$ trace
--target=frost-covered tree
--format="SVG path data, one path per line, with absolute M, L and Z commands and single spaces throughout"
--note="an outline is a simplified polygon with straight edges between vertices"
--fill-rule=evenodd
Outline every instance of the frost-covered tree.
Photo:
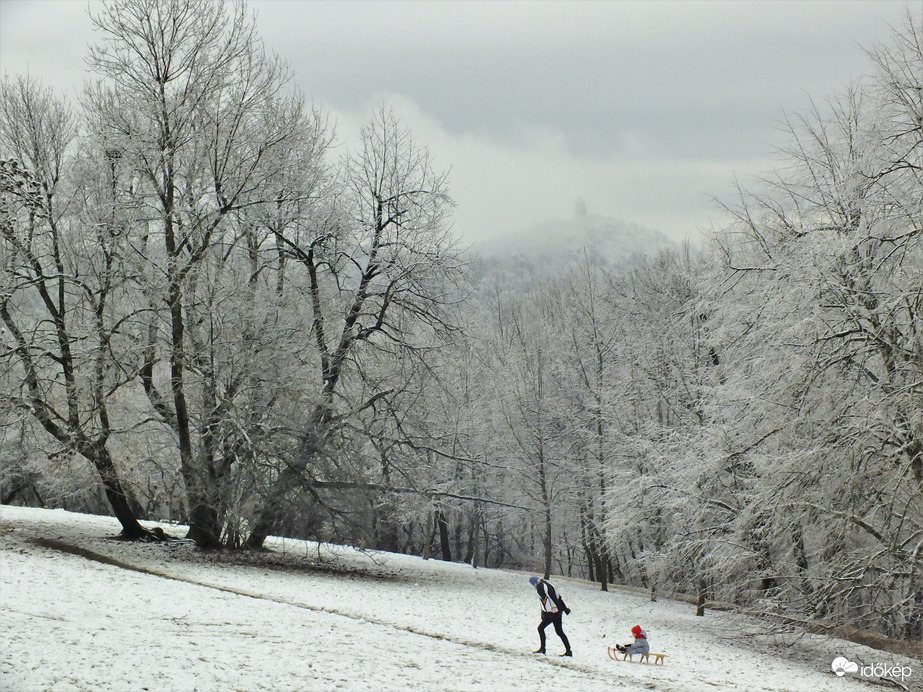
M 528 499 L 532 509 L 530 520 L 534 532 L 539 538 L 545 578 L 550 576 L 556 554 L 567 547 L 562 519 L 573 517 L 568 500 L 573 490 L 570 457 L 566 402 L 563 397 L 562 344 L 562 303 L 560 285 L 550 280 L 539 279 L 534 290 L 506 290 L 499 286 L 493 296 L 492 370 L 495 380 L 493 410 L 496 439 L 492 458 L 504 461 L 511 471 L 510 477 L 515 483 L 515 492 Z
M 302 273 L 310 317 L 310 337 L 305 346 L 311 350 L 313 364 L 305 379 L 309 412 L 296 450 L 269 487 L 246 544 L 257 549 L 281 519 L 287 495 L 300 486 L 314 493 L 330 480 L 356 482 L 362 475 L 346 464 L 330 442 L 343 432 L 345 420 L 399 390 L 385 378 L 375 382 L 372 370 L 364 366 L 365 359 L 411 359 L 424 368 L 426 352 L 454 330 L 447 308 L 460 299 L 458 284 L 462 268 L 448 216 L 453 205 L 446 188 L 446 174 L 435 171 L 428 149 L 419 145 L 389 108 L 381 107 L 362 130 L 357 148 L 346 155 L 338 175 L 339 187 L 330 213 L 298 234 L 280 233 L 277 238 Z
M 609 489 L 605 500 L 611 509 L 606 518 L 606 539 L 622 580 L 659 590 L 700 591 L 705 579 L 702 559 L 709 522 L 697 518 L 714 498 L 702 487 L 711 475 L 703 459 L 710 422 L 707 409 L 711 401 L 720 358 L 709 335 L 709 323 L 714 319 L 705 297 L 709 271 L 702 257 L 688 246 L 676 251 L 664 251 L 613 280 L 608 296 L 623 334 L 611 377 L 611 434 L 608 441 Z
M 748 521 L 758 535 L 764 591 L 802 617 L 857 623 L 896 635 L 907 628 L 920 584 L 923 517 L 921 398 L 920 301 L 923 282 L 923 192 L 920 171 L 923 18 L 909 14 L 905 27 L 871 53 L 880 71 L 789 123 L 789 143 L 782 151 L 785 163 L 759 190 L 746 192 L 733 212 L 737 220 L 722 243 L 732 289 L 727 295 L 730 388 L 747 399 L 739 415 L 739 462 L 752 469 L 762 484 L 742 506 L 732 530 L 739 543 L 748 537 Z
M 620 394 L 613 375 L 618 365 L 619 347 L 625 337 L 610 299 L 610 275 L 586 252 L 583 258 L 563 279 L 563 320 L 561 326 L 564 349 L 562 354 L 564 371 L 570 374 L 570 383 L 562 389 L 562 399 L 568 403 L 568 416 L 572 440 L 573 479 L 581 530 L 581 540 L 586 556 L 590 579 L 598 581 L 605 592 L 613 577 L 613 567 L 605 527 L 609 516 L 608 503 L 613 478 L 612 447 L 615 426 L 613 405 Z
M 174 435 L 188 503 L 189 536 L 204 548 L 220 545 L 226 513 L 220 491 L 236 456 L 222 444 L 226 432 L 219 429 L 241 383 L 241 370 L 219 370 L 235 364 L 220 357 L 245 347 L 244 336 L 255 333 L 254 325 L 227 324 L 233 281 L 226 271 L 242 247 L 252 251 L 255 241 L 248 228 L 257 207 L 278 201 L 278 191 L 269 186 L 284 150 L 303 146 L 301 124 L 305 116 L 300 100 L 285 92 L 289 76 L 282 62 L 266 54 L 243 3 L 222 3 L 211 0 L 112 0 L 91 16 L 100 36 L 90 53 L 89 64 L 101 79 L 86 95 L 87 110 L 93 113 L 99 145 L 117 156 L 123 202 L 135 219 L 129 240 L 138 257 L 139 294 L 148 300 L 140 381 L 156 414 Z M 218 284 L 210 280 L 224 273 Z
M 22 414 L 33 417 L 52 441 L 49 458 L 80 456 L 88 460 L 98 472 L 107 500 L 128 538 L 146 538 L 151 534 L 138 523 L 136 505 L 116 465 L 111 446 L 113 424 L 110 412 L 112 399 L 131 379 L 119 366 L 119 358 L 130 345 L 123 330 L 130 315 L 121 311 L 117 303 L 126 290 L 126 277 L 122 274 L 125 245 L 115 218 L 104 152 L 78 151 L 77 122 L 65 102 L 30 77 L 5 78 L 0 87 L 0 249 L 3 263 L 0 306 L 4 335 L 0 353 L 5 370 L 3 403 L 15 422 Z

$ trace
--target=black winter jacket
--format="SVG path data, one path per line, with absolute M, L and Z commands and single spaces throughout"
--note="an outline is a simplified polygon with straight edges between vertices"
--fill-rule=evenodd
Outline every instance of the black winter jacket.
M 555 613 L 560 611 L 565 612 L 570 612 L 562 598 L 551 583 L 541 579 L 535 586 L 537 592 L 542 603 L 542 608 L 543 612 Z

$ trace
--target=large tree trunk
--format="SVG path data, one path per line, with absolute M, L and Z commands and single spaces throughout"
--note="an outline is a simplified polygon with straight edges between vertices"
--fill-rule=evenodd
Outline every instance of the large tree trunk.
M 552 536 L 552 509 L 544 456 L 544 450 L 540 447 L 538 455 L 538 467 L 539 479 L 544 521 L 542 538 L 543 542 L 544 562 L 543 578 L 549 579 L 551 572 L 553 551 Z
M 155 539 L 155 534 L 141 526 L 133 509 L 131 499 L 124 489 L 106 446 L 92 445 L 81 450 L 82 455 L 93 463 L 101 479 L 106 497 L 115 515 L 122 527 L 121 537 L 132 540 L 146 540 Z
M 705 616 L 705 608 L 707 593 L 707 585 L 704 576 L 700 575 L 697 580 L 697 589 L 698 591 L 696 605 L 696 616 Z
M 601 587 L 601 591 L 607 592 L 610 581 L 610 560 L 603 536 L 597 527 L 595 519 L 591 518 L 588 525 L 589 535 L 589 542 L 592 559 L 595 569 L 595 577 L 594 581 L 598 581 Z
M 301 474 L 301 469 L 297 469 L 293 466 L 287 466 L 280 473 L 270 492 L 270 499 L 264 502 L 263 507 L 258 513 L 251 531 L 245 543 L 245 548 L 253 550 L 261 550 L 265 541 L 280 520 L 282 515 L 281 501 L 287 490 L 295 486 Z
M 439 530 L 442 558 L 445 561 L 451 562 L 452 560 L 451 546 L 449 540 L 449 534 L 448 523 L 442 510 L 440 509 L 437 514 L 437 522 Z
M 290 464 L 283 468 L 272 485 L 261 509 L 256 516 L 253 527 L 245 543 L 245 547 L 252 550 L 261 550 L 266 539 L 281 520 L 285 498 L 291 490 L 303 484 L 303 475 L 321 449 L 330 415 L 329 405 L 319 404 L 313 410 L 308 432 L 303 436 L 297 461 Z
M 476 504 L 474 510 L 472 533 L 470 539 L 473 549 L 470 564 L 476 568 L 481 564 L 481 552 L 480 548 L 481 534 L 482 514 L 480 505 Z

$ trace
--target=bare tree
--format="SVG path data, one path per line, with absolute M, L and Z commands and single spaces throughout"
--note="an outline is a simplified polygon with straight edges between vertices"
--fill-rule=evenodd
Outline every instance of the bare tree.
M 93 160 L 80 161 L 75 150 L 76 125 L 66 104 L 29 77 L 4 80 L 0 86 L 0 234 L 3 248 L 3 280 L 0 295 L 0 317 L 13 342 L 0 353 L 18 382 L 10 401 L 17 410 L 29 413 L 67 454 L 79 454 L 91 462 L 99 474 L 108 501 L 121 524 L 123 536 L 134 539 L 153 536 L 138 523 L 132 499 L 120 477 L 109 448 L 112 427 L 108 403 L 127 382 L 116 361 L 124 318 L 113 305 L 125 281 L 120 275 L 120 227 L 113 222 L 107 170 L 101 153 Z
M 571 487 L 565 477 L 569 475 L 566 401 L 563 396 L 560 378 L 562 323 L 561 290 L 554 282 L 539 277 L 535 290 L 504 290 L 499 287 L 494 296 L 494 357 L 493 372 L 501 384 L 496 394 L 496 432 L 499 441 L 496 457 L 508 460 L 517 478 L 517 488 L 534 504 L 538 525 L 535 530 L 539 537 L 545 578 L 551 574 L 555 555 L 563 540 L 560 529 L 562 517 L 567 515 L 565 500 Z
M 577 492 L 583 542 L 592 579 L 600 582 L 601 590 L 607 591 L 613 567 L 608 544 L 605 538 L 605 525 L 608 518 L 607 504 L 613 479 L 610 457 L 612 429 L 612 400 L 616 393 L 612 372 L 617 365 L 616 348 L 625 335 L 615 320 L 610 301 L 606 301 L 608 281 L 600 266 L 585 253 L 583 260 L 566 281 L 567 316 L 563 327 L 568 343 L 569 357 L 574 373 L 574 385 L 566 390 L 565 396 L 572 401 L 576 443 L 574 452 L 581 460 Z
M 242 1 L 229 4 L 208 0 L 112 0 L 92 18 L 102 37 L 90 52 L 89 65 L 105 80 L 88 94 L 87 106 L 98 112 L 99 134 L 111 149 L 121 151 L 122 167 L 131 181 L 131 197 L 147 217 L 132 240 L 139 255 L 149 262 L 142 291 L 149 299 L 148 343 L 140 378 L 154 410 L 175 435 L 189 506 L 189 537 L 205 548 L 220 546 L 223 516 L 219 489 L 229 468 L 216 444 L 215 426 L 223 411 L 215 385 L 220 375 L 203 366 L 191 328 L 202 316 L 199 309 L 209 309 L 195 298 L 196 280 L 217 244 L 233 248 L 241 213 L 277 199 L 278 192 L 267 186 L 279 159 L 274 152 L 304 144 L 297 137 L 304 114 L 300 100 L 283 93 L 289 77 L 285 66 L 265 53 Z M 158 382 L 156 366 L 163 332 L 168 367 L 166 382 Z M 161 304 L 167 307 L 162 332 L 159 323 Z
M 759 552 L 778 565 L 789 559 L 798 567 L 791 579 L 769 571 L 778 598 L 805 617 L 855 623 L 896 635 L 908 630 L 915 596 L 923 587 L 919 580 L 923 449 L 918 415 L 923 364 L 919 350 L 923 211 L 920 177 L 920 81 L 923 70 L 920 18 L 909 14 L 907 25 L 873 53 L 881 72 L 789 122 L 789 144 L 784 150 L 788 166 L 779 169 L 758 192 L 745 194 L 723 249 L 728 266 L 728 314 L 737 314 L 731 372 L 733 386 L 761 393 L 749 399 L 741 426 L 778 432 L 755 437 L 735 461 L 756 470 L 768 490 L 752 493 L 739 513 L 761 527 Z M 750 367 L 755 351 L 742 350 L 743 345 L 764 351 L 760 369 Z M 737 537 L 747 539 L 746 522 L 728 523 Z
M 446 175 L 434 172 L 429 152 L 417 144 L 391 111 L 381 107 L 361 133 L 358 150 L 345 158 L 341 174 L 342 188 L 336 207 L 306 234 L 279 233 L 278 241 L 306 273 L 310 301 L 312 342 L 308 345 L 316 355 L 316 380 L 318 388 L 296 455 L 278 474 L 255 521 L 247 545 L 258 549 L 282 517 L 284 497 L 296 487 L 319 488 L 321 462 L 330 458 L 328 442 L 351 412 L 363 410 L 389 394 L 389 390 L 347 387 L 347 377 L 363 381 L 362 352 L 424 353 L 426 348 L 453 331 L 445 307 L 460 298 L 455 284 L 461 268 L 447 216 L 452 204 L 446 189 Z M 358 400 L 354 392 L 365 392 Z

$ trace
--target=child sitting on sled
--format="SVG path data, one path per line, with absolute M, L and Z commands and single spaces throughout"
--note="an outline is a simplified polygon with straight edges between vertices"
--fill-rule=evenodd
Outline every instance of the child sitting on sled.
M 650 652 L 650 647 L 647 638 L 646 633 L 639 625 L 635 625 L 630 631 L 635 638 L 633 643 L 625 646 L 617 644 L 615 649 L 624 654 L 634 655 L 639 654 L 646 654 Z

